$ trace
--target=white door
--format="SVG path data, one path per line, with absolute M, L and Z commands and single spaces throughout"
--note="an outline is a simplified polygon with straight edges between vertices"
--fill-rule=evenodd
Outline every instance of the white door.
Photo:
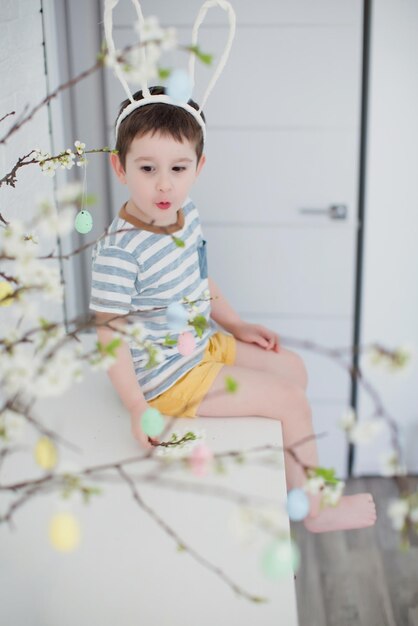
M 258 3 L 242 0 L 235 2 L 237 29 L 230 57 L 204 108 L 208 132 L 206 150 L 207 162 L 191 194 L 200 211 L 208 248 L 209 272 L 233 307 L 244 319 L 270 327 L 280 334 L 283 346 L 296 351 L 304 358 L 310 376 L 308 396 L 312 404 L 315 431 L 329 433 L 318 440 L 320 464 L 335 467 L 340 478 L 346 476 L 348 445 L 337 423 L 350 400 L 350 379 L 346 370 L 325 355 L 304 348 L 303 341 L 315 342 L 322 348 L 349 347 L 352 341 L 355 286 L 355 273 L 362 58 L 362 0 L 336 4 L 333 0 L 265 1 Z M 220 7 L 210 8 L 199 31 L 199 48 L 216 56 L 212 68 L 196 60 L 196 82 L 193 98 L 199 103 L 228 37 L 227 15 Z M 142 0 L 143 15 L 158 15 L 162 26 L 176 26 L 180 43 L 190 44 L 192 24 L 202 3 L 198 0 L 169 3 L 162 0 Z M 117 49 L 134 41 L 132 24 L 136 17 L 131 3 L 121 3 L 114 12 L 115 42 Z M 105 75 L 108 142 L 113 145 L 113 123 L 125 92 L 109 71 Z M 161 66 L 187 68 L 188 58 L 183 51 L 163 55 Z M 114 216 L 126 198 L 124 188 L 112 177 L 112 212 Z

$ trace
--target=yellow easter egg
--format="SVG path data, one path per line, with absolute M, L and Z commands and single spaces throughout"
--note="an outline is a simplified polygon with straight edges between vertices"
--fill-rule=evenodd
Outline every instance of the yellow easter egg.
M 7 281 L 0 281 L 0 306 L 10 306 L 13 302 L 13 298 L 6 298 L 6 297 L 14 292 L 14 290 L 11 284 Z
M 35 451 L 34 453 L 35 459 L 39 466 L 45 469 L 50 469 L 54 467 L 57 463 L 57 450 L 55 445 L 52 440 L 45 436 L 39 439 L 35 447 Z
M 49 526 L 49 538 L 51 543 L 54 548 L 60 551 L 67 552 L 71 551 L 80 543 L 80 527 L 78 521 L 74 515 L 70 513 L 65 512 L 56 514 L 51 518 Z

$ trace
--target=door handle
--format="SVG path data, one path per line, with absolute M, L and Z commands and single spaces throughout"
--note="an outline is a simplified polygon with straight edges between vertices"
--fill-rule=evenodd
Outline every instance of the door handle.
M 347 205 L 343 204 L 335 204 L 325 209 L 305 208 L 300 208 L 299 211 L 300 213 L 311 214 L 328 214 L 331 219 L 346 219 L 348 212 Z

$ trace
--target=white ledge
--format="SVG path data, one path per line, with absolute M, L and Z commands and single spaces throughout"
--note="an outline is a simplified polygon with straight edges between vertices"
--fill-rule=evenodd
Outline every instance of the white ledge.
M 269 599 L 266 604 L 256 604 L 235 593 L 231 586 L 185 551 L 179 552 L 175 541 L 135 502 L 130 488 L 114 470 L 103 472 L 101 476 L 114 477 L 109 482 L 85 480 L 85 485 L 98 485 L 103 493 L 92 497 L 89 505 L 84 505 L 78 492 L 68 500 L 59 499 L 56 491 L 33 498 L 16 511 L 13 517 L 16 530 L 3 523 L 0 533 L 1 572 L 0 585 L 3 590 L 2 621 L 18 626 L 56 624 L 123 626 L 187 626 L 194 623 L 204 626 L 234 622 L 246 626 L 278 624 L 298 626 L 293 572 L 278 580 L 269 580 L 261 571 L 260 556 L 272 537 L 260 530 L 244 544 L 231 529 L 231 515 L 240 509 L 231 499 L 203 493 L 210 487 L 267 499 L 277 523 L 289 539 L 289 520 L 285 512 L 286 488 L 282 451 L 274 453 L 280 466 L 268 466 L 257 463 L 266 452 L 249 455 L 244 465 L 225 458 L 226 473 L 197 477 L 184 468 L 165 470 L 164 478 L 202 486 L 195 492 L 137 483 L 140 496 L 174 531 L 185 544 L 222 571 L 227 578 L 245 592 Z M 131 435 L 129 416 L 116 394 L 105 371 L 90 371 L 86 368 L 86 377 L 61 396 L 41 399 L 31 408 L 32 416 L 76 446 L 79 453 L 59 444 L 60 459 L 57 470 L 71 462 L 82 468 L 104 463 L 114 463 L 144 453 Z M 253 448 L 266 445 L 283 446 L 280 421 L 255 417 L 177 419 L 170 432 L 204 431 L 205 440 L 215 453 Z M 46 473 L 35 464 L 32 449 L 39 436 L 32 427 L 27 427 L 22 443 L 29 448 L 5 459 L 0 474 L 2 484 L 40 477 Z M 49 544 L 48 527 L 51 516 L 59 510 L 70 510 L 78 519 L 81 529 L 81 542 L 73 552 L 59 553 Z M 134 479 L 155 468 L 155 461 L 126 465 L 125 469 Z M 12 499 L 0 493 L 1 514 L 5 512 Z M 93 337 L 86 335 L 82 343 L 91 348 Z

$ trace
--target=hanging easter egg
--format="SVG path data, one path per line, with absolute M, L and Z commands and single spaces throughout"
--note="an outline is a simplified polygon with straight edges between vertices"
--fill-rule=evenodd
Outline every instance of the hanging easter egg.
M 177 347 L 180 354 L 184 356 L 188 356 L 194 352 L 195 348 L 195 340 L 193 334 L 189 332 L 184 332 L 179 335 L 177 343 Z
M 159 435 L 162 431 L 164 427 L 164 419 L 161 414 L 155 407 L 150 407 L 144 411 L 141 417 L 141 426 L 144 433 L 152 437 Z
M 194 475 L 201 476 L 205 475 L 209 472 L 210 468 L 210 463 L 213 458 L 213 452 L 205 443 L 201 443 L 194 446 L 189 458 L 189 463 L 191 470 Z
M 75 227 L 78 232 L 82 234 L 85 234 L 91 231 L 93 223 L 92 217 L 89 211 L 83 210 L 76 215 L 75 221 Z
M 38 465 L 43 468 L 48 470 L 53 468 L 57 463 L 57 450 L 55 445 L 52 440 L 45 436 L 39 439 L 35 447 L 34 454 L 35 459 Z
M 54 515 L 51 520 L 49 526 L 49 539 L 54 548 L 60 551 L 67 552 L 71 551 L 80 543 L 80 529 L 78 521 L 72 513 L 66 512 L 62 512 Z
M 264 574 L 269 578 L 274 580 L 285 577 L 294 572 L 298 569 L 300 561 L 300 552 L 296 543 L 291 539 L 280 540 L 276 539 L 265 548 L 261 558 L 261 567 Z
M 13 298 L 8 298 L 6 297 L 11 294 L 15 291 L 14 290 L 11 284 L 7 281 L 0 281 L 0 306 L 10 306 L 13 302 Z
M 175 69 L 170 75 L 167 80 L 166 87 L 166 92 L 174 102 L 179 103 L 189 102 L 187 101 L 192 97 L 193 86 L 189 73 L 182 69 Z
M 290 519 L 294 521 L 299 521 L 305 518 L 309 512 L 310 506 L 309 500 L 304 490 L 300 489 L 291 489 L 287 495 L 287 509 Z
M 180 331 L 184 329 L 187 325 L 188 321 L 188 312 L 182 304 L 178 302 L 173 302 L 168 305 L 166 312 L 168 326 L 175 331 Z

